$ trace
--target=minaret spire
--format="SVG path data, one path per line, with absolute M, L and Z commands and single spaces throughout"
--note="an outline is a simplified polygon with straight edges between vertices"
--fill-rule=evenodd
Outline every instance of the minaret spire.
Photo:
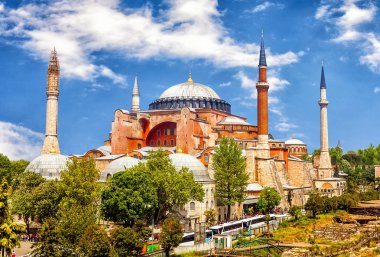
M 320 109 L 320 144 L 321 144 L 320 148 L 321 152 L 318 170 L 318 178 L 320 179 L 327 178 L 331 178 L 333 175 L 333 171 L 330 157 L 329 153 L 328 134 L 328 127 L 327 108 L 328 104 L 326 92 L 326 86 L 324 70 L 323 63 L 322 66 L 321 72 L 320 93 L 320 99 L 319 103 Z
M 261 158 L 269 158 L 268 130 L 268 93 L 269 85 L 267 81 L 267 66 L 265 53 L 263 31 L 261 34 L 261 42 L 259 62 L 258 69 L 259 67 L 259 72 L 258 81 L 256 85 L 257 93 L 257 103 L 258 135 L 258 139 L 257 148 L 262 151 L 258 151 Z
M 46 93 L 47 97 L 46 123 L 46 128 L 45 137 L 42 149 L 41 154 L 57 153 L 58 154 L 60 153 L 60 149 L 58 141 L 58 136 L 57 132 L 58 130 L 58 105 L 59 87 L 60 71 L 59 62 L 56 49 L 54 47 L 51 53 L 47 74 L 47 89 Z
M 139 104 L 140 100 L 140 95 L 139 91 L 137 75 L 135 77 L 133 90 L 132 95 L 132 102 L 131 113 L 136 113 L 140 112 L 140 108 Z
M 264 33 L 262 30 L 261 35 L 261 42 L 260 51 L 259 66 L 267 66 L 266 59 L 264 43 Z

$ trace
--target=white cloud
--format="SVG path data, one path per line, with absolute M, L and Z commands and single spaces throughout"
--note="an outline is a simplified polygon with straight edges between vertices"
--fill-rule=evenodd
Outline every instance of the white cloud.
M 276 7 L 282 9 L 284 6 L 281 4 L 277 4 L 267 1 L 264 2 L 256 6 L 255 7 L 255 8 L 249 11 L 252 13 L 256 13 L 264 11 L 271 7 Z
M 227 81 L 229 82 L 224 82 L 220 84 L 219 83 L 219 87 L 227 87 L 231 86 L 232 82 L 231 84 L 231 81 Z
M 269 86 L 268 99 L 269 111 L 277 116 L 274 120 L 275 122 L 275 128 L 277 131 L 284 132 L 289 131 L 292 129 L 297 128 L 297 125 L 289 121 L 289 118 L 284 114 L 283 110 L 283 106 L 279 97 L 275 96 L 274 94 L 279 91 L 283 90 L 290 84 L 287 80 L 281 79 L 278 72 L 274 70 L 270 70 L 268 73 L 268 80 Z M 257 105 L 257 94 L 256 83 L 257 79 L 250 78 L 244 71 L 239 71 L 234 77 L 239 80 L 242 88 L 247 90 L 251 93 L 249 97 L 254 101 L 249 101 L 245 100 L 240 103 L 242 106 L 252 107 Z
M 380 93 L 380 87 L 375 87 L 373 92 L 376 94 Z
M 11 160 L 15 160 L 22 159 L 31 160 L 40 154 L 41 149 L 44 136 L 43 134 L 36 132 L 22 126 L 17 125 L 7 122 L 0 121 L 0 152 L 8 156 Z
M 358 0 L 346 0 L 342 2 L 337 1 L 335 6 L 331 5 L 323 5 L 316 10 L 315 18 L 332 25 L 337 30 L 338 35 L 331 40 L 337 43 L 358 42 L 360 51 L 360 63 L 368 66 L 373 72 L 380 72 L 380 42 L 379 37 L 374 31 L 365 31 L 362 25 L 374 21 L 376 13 L 378 9 L 372 2 L 362 4 L 358 3 Z
M 1 13 L 4 9 L 4 4 L 0 2 L 0 11 Z
M 0 29 L 3 36 L 19 40 L 19 45 L 39 59 L 48 60 L 50 51 L 53 46 L 57 48 L 61 62 L 62 75 L 66 77 L 73 77 L 85 80 L 93 80 L 100 76 L 108 77 L 115 83 L 122 83 L 126 80 L 121 75 L 117 74 L 96 59 L 95 52 L 120 52 L 126 60 L 132 58 L 139 59 L 158 58 L 177 59 L 196 59 L 205 60 L 221 68 L 250 66 L 254 67 L 258 62 L 259 45 L 255 43 L 239 43 L 229 35 L 228 31 L 223 25 L 220 19 L 221 15 L 217 8 L 217 0 L 167 0 L 167 9 L 158 10 L 158 16 L 154 16 L 152 7 L 148 4 L 140 8 L 130 9 L 120 9 L 118 0 L 58 0 L 45 3 L 31 3 L 22 5 L 17 9 L 7 8 L 0 15 L 0 24 L 5 24 Z M 268 62 L 272 67 L 285 65 L 296 62 L 299 58 L 298 54 L 290 51 L 278 54 L 272 54 L 268 48 Z

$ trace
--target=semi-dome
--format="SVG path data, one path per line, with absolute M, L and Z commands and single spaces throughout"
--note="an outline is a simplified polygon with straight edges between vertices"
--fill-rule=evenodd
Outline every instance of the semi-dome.
M 199 83 L 195 83 L 190 76 L 187 82 L 179 84 L 173 86 L 167 89 L 161 94 L 159 98 L 149 105 L 149 110 L 160 110 L 179 109 L 184 107 L 197 108 L 202 108 L 213 109 L 229 113 L 231 108 L 230 104 L 220 98 L 218 94 L 210 87 Z
M 70 161 L 68 157 L 68 156 L 57 154 L 44 154 L 39 156 L 30 162 L 25 171 L 29 171 L 34 172 L 39 174 L 46 179 L 49 180 L 59 179 L 60 177 L 60 173 L 61 171 L 66 169 L 67 167 L 67 162 Z
M 289 139 L 286 141 L 285 142 L 286 145 L 305 145 L 305 143 L 300 140 L 295 138 L 290 138 L 292 139 Z
M 138 159 L 131 157 L 127 156 L 116 159 L 106 166 L 106 167 L 101 173 L 100 181 L 105 181 L 109 176 L 113 176 L 114 174 L 118 172 L 123 171 L 136 165 L 138 165 L 139 161 Z
M 176 153 L 174 154 L 170 154 L 169 157 L 171 160 L 174 167 L 179 170 L 183 167 L 187 167 L 193 174 L 194 180 L 198 182 L 202 182 L 211 181 L 206 167 L 198 159 L 191 155 L 182 153 Z

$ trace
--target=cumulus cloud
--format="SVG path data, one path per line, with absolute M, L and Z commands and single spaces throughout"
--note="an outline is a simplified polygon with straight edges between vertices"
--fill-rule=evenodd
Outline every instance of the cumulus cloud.
M 40 154 L 41 149 L 44 136 L 43 134 L 36 132 L 22 126 L 7 122 L 0 121 L 0 152 L 8 156 L 11 160 L 15 160 L 22 159 L 31 160 Z
M 240 43 L 230 36 L 220 19 L 221 15 L 217 8 L 217 0 L 168 0 L 158 12 L 153 12 L 151 5 L 147 4 L 139 8 L 121 8 L 118 0 L 59 0 L 40 3 L 36 2 L 24 4 L 17 8 L 6 8 L 0 15 L 0 33 L 11 40 L 16 39 L 19 45 L 39 59 L 48 60 L 49 53 L 53 45 L 57 48 L 61 62 L 62 75 L 66 77 L 73 77 L 85 80 L 93 80 L 100 76 L 108 77 L 115 83 L 124 83 L 125 79 L 110 68 L 98 63 L 95 53 L 100 52 L 120 52 L 125 59 L 133 58 L 138 59 L 158 58 L 179 59 L 198 59 L 213 63 L 217 67 L 223 68 L 247 66 L 257 66 L 259 47 L 257 43 Z M 272 66 L 280 66 L 290 64 L 298 61 L 298 54 L 290 51 L 273 55 L 268 48 L 268 62 Z
M 359 44 L 360 48 L 360 63 L 369 67 L 373 72 L 380 72 L 380 41 L 379 36 L 373 31 L 365 31 L 365 29 L 362 25 L 369 23 L 374 21 L 378 8 L 371 2 L 361 2 L 357 0 L 347 0 L 343 1 L 336 1 L 335 4 L 324 4 L 317 9 L 315 16 L 316 19 L 331 25 L 336 29 L 337 35 L 332 40 L 337 43 L 342 43 L 355 42 Z
M 231 84 L 231 81 L 227 81 L 229 82 L 224 82 L 220 84 L 219 83 L 219 87 L 227 87 L 231 86 L 232 82 Z
M 291 122 L 288 117 L 284 114 L 283 110 L 283 106 L 279 97 L 274 94 L 279 91 L 284 90 L 290 83 L 286 80 L 281 78 L 279 73 L 275 70 L 270 70 L 268 73 L 268 80 L 269 86 L 268 99 L 269 111 L 276 115 L 275 122 L 275 130 L 282 132 L 286 132 L 298 127 L 297 125 Z M 242 88 L 247 90 L 250 94 L 249 96 L 252 100 L 251 102 L 246 100 L 240 103 L 244 106 L 251 107 L 256 106 L 257 98 L 257 91 L 256 86 L 257 78 L 252 78 L 247 75 L 244 71 L 240 71 L 234 75 L 235 79 L 239 80 Z
M 249 11 L 252 13 L 256 13 L 264 11 L 271 7 L 276 7 L 282 9 L 284 6 L 281 4 L 277 4 L 272 2 L 266 1 L 256 6 L 251 10 Z
M 380 93 L 380 87 L 375 87 L 374 90 L 375 95 L 376 94 Z

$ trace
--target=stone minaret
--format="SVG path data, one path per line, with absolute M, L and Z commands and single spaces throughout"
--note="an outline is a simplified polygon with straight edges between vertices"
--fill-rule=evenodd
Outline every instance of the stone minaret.
M 257 108 L 258 130 L 258 140 L 257 149 L 263 150 L 258 152 L 258 153 L 261 158 L 269 158 L 268 130 L 268 93 L 269 85 L 267 81 L 267 68 L 265 52 L 264 43 L 263 32 L 261 35 L 261 43 L 259 65 L 259 72 L 258 81 L 256 85 L 257 91 Z
M 327 178 L 331 178 L 333 175 L 333 170 L 331 165 L 331 161 L 329 153 L 328 136 L 328 126 L 327 109 L 328 103 L 326 95 L 326 86 L 323 63 L 322 66 L 321 76 L 320 89 L 320 99 L 319 103 L 320 109 L 320 149 L 321 151 L 318 171 L 318 175 L 319 179 Z
M 133 86 L 132 98 L 132 102 L 131 113 L 136 113 L 140 112 L 140 104 L 139 106 L 140 100 L 139 88 L 138 85 L 137 76 L 135 76 L 134 87 Z
M 48 66 L 47 79 L 47 92 L 46 90 L 47 98 L 46 121 L 46 130 L 45 137 L 42 149 L 41 154 L 57 153 L 59 155 L 60 151 L 57 132 L 58 126 L 58 106 L 59 86 L 59 82 L 60 72 L 59 63 L 55 47 L 51 53 L 50 61 Z

